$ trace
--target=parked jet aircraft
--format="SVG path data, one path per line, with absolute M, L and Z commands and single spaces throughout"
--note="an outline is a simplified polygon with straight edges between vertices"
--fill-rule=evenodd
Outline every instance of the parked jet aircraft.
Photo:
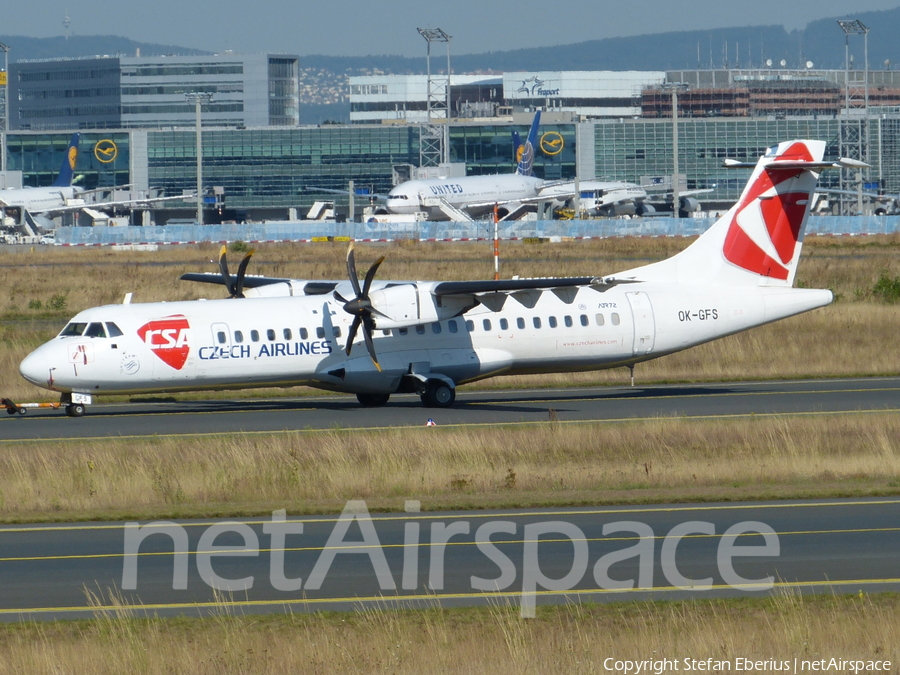
M 41 213 L 50 212 L 60 207 L 64 207 L 69 200 L 73 199 L 80 189 L 72 185 L 77 157 L 80 134 L 76 132 L 71 138 L 58 177 L 51 186 L 43 187 L 29 187 L 4 190 L 0 191 L 0 206 L 22 208 L 32 213 Z
M 738 203 L 690 246 L 670 259 L 611 275 L 592 274 L 584 277 L 448 282 L 374 281 L 383 258 L 378 258 L 359 282 L 352 246 L 347 258 L 349 280 L 324 282 L 245 276 L 249 255 L 233 278 L 222 255 L 220 275 L 186 275 L 188 279 L 214 280 L 225 285 L 232 299 L 102 306 L 79 312 L 54 339 L 24 358 L 19 371 L 30 383 L 60 393 L 69 415 L 80 416 L 94 395 L 302 385 L 356 394 L 362 405 L 383 405 L 395 392 L 418 392 L 427 406 L 449 406 L 454 402 L 456 385 L 502 374 L 561 372 L 628 366 L 829 304 L 833 299 L 830 290 L 792 289 L 811 198 L 821 169 L 860 164 L 822 161 L 826 144 L 821 141 L 789 141 L 773 147 L 758 161 Z
M 650 216 L 656 214 L 661 208 L 663 213 L 672 211 L 672 193 L 650 193 L 645 186 L 623 181 L 609 181 L 585 180 L 579 182 L 577 191 L 579 204 L 575 202 L 575 182 L 556 183 L 540 189 L 539 198 L 550 199 L 551 208 L 569 208 L 586 213 L 591 216 L 612 216 L 623 215 Z M 682 216 L 699 209 L 699 204 L 694 197 L 699 194 L 712 192 L 711 188 L 710 189 L 681 190 L 679 194 L 679 210 Z

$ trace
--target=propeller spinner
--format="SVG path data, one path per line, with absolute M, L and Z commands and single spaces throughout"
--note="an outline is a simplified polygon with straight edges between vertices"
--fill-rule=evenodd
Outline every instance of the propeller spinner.
M 229 272 L 226 257 L 226 247 L 224 244 L 221 248 L 219 258 L 219 267 L 223 282 L 229 293 L 229 298 L 244 298 L 243 289 L 244 279 L 249 262 L 255 250 L 251 249 L 240 262 L 236 277 L 232 278 Z
M 349 357 L 359 326 L 363 326 L 363 336 L 369 354 L 376 368 L 381 371 L 374 346 L 373 335 L 375 328 L 373 315 L 386 316 L 372 306 L 369 296 L 369 291 L 373 280 L 378 268 L 386 257 L 382 256 L 371 265 L 366 274 L 361 288 L 359 283 L 353 247 L 351 243 L 347 255 L 347 271 L 355 296 L 352 300 L 348 300 L 335 291 L 334 298 L 343 303 L 344 310 L 354 316 L 348 335 L 345 351 Z

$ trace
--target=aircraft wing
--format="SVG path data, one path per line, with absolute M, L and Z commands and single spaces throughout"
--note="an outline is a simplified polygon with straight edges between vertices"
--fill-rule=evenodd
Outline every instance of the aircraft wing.
M 304 190 L 311 192 L 315 192 L 329 194 L 350 195 L 349 190 L 341 190 L 319 187 L 305 187 Z M 354 193 L 354 196 L 358 198 L 375 198 L 381 200 L 385 200 L 389 197 L 387 194 L 373 193 Z
M 94 202 L 88 203 L 81 199 L 69 200 L 70 203 L 62 206 L 33 211 L 34 213 L 53 214 L 69 213 L 82 210 L 86 208 L 100 210 L 104 210 L 109 208 L 124 207 L 140 208 L 148 206 L 151 204 L 169 201 L 188 201 L 196 198 L 196 193 L 189 195 L 185 195 L 139 199 L 124 200 L 105 202 Z
M 594 277 L 574 277 L 570 278 L 536 278 L 439 282 L 430 290 L 435 296 L 470 295 L 476 295 L 488 293 L 512 293 L 531 290 L 550 290 L 588 286 L 600 289 L 608 288 L 623 283 L 635 283 L 635 280 Z

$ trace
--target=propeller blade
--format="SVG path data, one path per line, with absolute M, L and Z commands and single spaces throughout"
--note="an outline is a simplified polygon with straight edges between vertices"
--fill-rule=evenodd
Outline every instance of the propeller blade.
M 234 289 L 232 283 L 232 279 L 228 269 L 226 253 L 227 249 L 225 245 L 222 245 L 218 261 L 219 265 L 220 274 L 227 289 L 231 297 L 234 297 Z
M 376 272 L 381 263 L 385 260 L 385 256 L 382 256 L 374 262 L 367 272 L 365 278 L 362 291 L 362 295 L 364 298 L 368 298 L 368 293 Z
M 377 370 L 381 372 L 381 367 L 377 359 L 377 357 L 372 336 L 372 331 L 373 327 L 371 320 L 366 317 L 363 321 L 363 334 L 368 352 Z
M 333 292 L 333 297 L 340 302 L 346 305 L 349 301 L 342 296 L 341 294 L 336 291 Z
M 347 355 L 349 356 L 351 352 L 352 345 L 354 341 L 359 327 L 362 321 L 358 316 L 354 318 L 348 333 L 348 337 L 345 349 Z
M 238 269 L 235 285 L 235 297 L 244 298 L 243 290 L 244 280 L 247 268 L 251 258 L 255 251 L 255 249 L 251 249 L 244 257 L 241 262 Z
M 348 248 L 347 259 L 347 265 L 348 275 L 353 288 L 354 292 L 357 297 L 362 294 L 359 284 L 354 252 L 353 246 L 352 242 Z

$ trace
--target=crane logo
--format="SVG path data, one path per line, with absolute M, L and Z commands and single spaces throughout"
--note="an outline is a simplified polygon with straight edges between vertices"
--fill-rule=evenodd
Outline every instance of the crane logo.
M 190 326 L 186 318 L 182 315 L 175 315 L 158 320 L 149 322 L 138 329 L 137 333 L 146 346 L 159 358 L 169 366 L 176 370 L 181 370 L 186 363 L 190 350 Z
M 111 139 L 104 139 L 97 142 L 94 147 L 94 154 L 98 161 L 102 163 L 111 163 L 116 159 L 118 150 L 116 145 Z

